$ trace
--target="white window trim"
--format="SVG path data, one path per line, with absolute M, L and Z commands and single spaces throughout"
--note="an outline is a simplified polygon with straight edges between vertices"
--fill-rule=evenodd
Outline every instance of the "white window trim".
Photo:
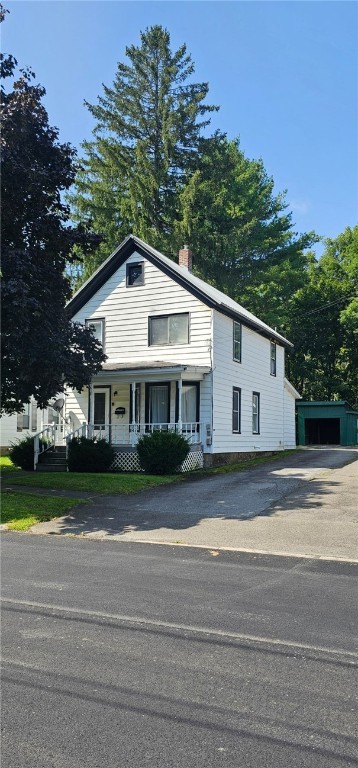
M 101 338 L 100 342 L 102 346 L 102 347 L 104 351 L 105 343 L 105 318 L 101 317 L 95 317 L 87 319 L 86 318 L 85 323 L 86 327 L 90 327 L 96 323 L 100 323 L 101 325 Z
M 161 315 L 150 315 L 148 318 L 148 346 L 160 347 L 163 346 L 187 346 L 190 342 L 190 312 L 179 312 L 174 313 Z M 169 340 L 169 319 L 172 317 L 178 317 L 180 316 L 184 316 L 188 318 L 188 340 L 184 342 L 177 342 L 171 343 Z M 156 344 L 151 342 L 152 331 L 151 330 L 151 325 L 152 321 L 157 319 L 168 320 L 168 342 L 160 344 Z

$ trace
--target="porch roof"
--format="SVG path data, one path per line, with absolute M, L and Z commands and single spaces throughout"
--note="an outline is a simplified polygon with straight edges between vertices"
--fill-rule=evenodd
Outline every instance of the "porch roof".
M 127 378 L 129 375 L 134 376 L 151 376 L 161 374 L 178 377 L 180 377 L 185 373 L 187 378 L 201 378 L 212 369 L 208 366 L 198 366 L 187 364 L 164 361 L 152 361 L 124 362 L 107 362 L 103 364 L 102 369 L 95 378 L 105 374 L 107 379 L 111 375 L 115 374 L 116 377 Z

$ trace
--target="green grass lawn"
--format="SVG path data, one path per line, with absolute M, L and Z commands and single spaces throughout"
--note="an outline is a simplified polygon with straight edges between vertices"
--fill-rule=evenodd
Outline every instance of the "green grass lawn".
M 111 495 L 119 493 L 128 494 L 181 480 L 182 476 L 178 475 L 158 476 L 145 475 L 141 473 L 95 473 L 36 472 L 32 473 L 11 474 L 11 485 L 17 484 L 29 487 L 48 488 L 52 490 L 86 491 L 94 493 Z
M 230 473 L 236 471 L 242 471 L 288 456 L 293 456 L 294 450 L 279 451 L 273 456 L 260 456 L 242 461 L 236 464 L 232 464 L 205 470 L 199 470 L 179 475 L 157 476 L 140 473 L 92 473 L 22 472 L 14 472 L 15 468 L 8 457 L 3 457 L 1 461 L 3 469 L 3 482 L 8 474 L 11 470 L 11 485 L 22 485 L 31 488 L 48 488 L 52 490 L 84 491 L 100 494 L 129 494 L 182 480 L 197 479 L 213 475 Z
M 33 494 L 14 491 L 4 491 L 2 495 L 1 524 L 6 524 L 10 530 L 25 530 L 39 522 L 47 521 L 53 518 L 61 516 L 78 504 L 84 503 L 83 500 L 79 500 L 74 498 L 62 498 L 42 496 Z
M 8 472 L 19 471 L 19 468 L 14 465 L 11 460 L 9 456 L 4 456 L 0 457 L 0 464 L 1 472 Z

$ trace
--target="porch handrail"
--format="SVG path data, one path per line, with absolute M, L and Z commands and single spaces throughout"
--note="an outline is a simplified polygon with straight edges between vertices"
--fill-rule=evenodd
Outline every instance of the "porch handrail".
M 91 434 L 91 425 L 85 422 L 83 422 L 80 427 L 66 435 L 66 462 L 68 458 L 69 443 L 73 438 L 80 437 L 89 437 Z
M 34 435 L 34 471 L 36 471 L 39 458 L 40 455 L 55 446 L 56 428 L 57 425 L 53 424 L 49 425 L 39 432 Z

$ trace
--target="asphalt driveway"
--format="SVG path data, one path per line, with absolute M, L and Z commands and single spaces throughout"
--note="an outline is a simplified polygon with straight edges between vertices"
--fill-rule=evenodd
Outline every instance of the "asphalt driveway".
M 129 496 L 111 496 L 99 497 L 73 511 L 71 515 L 38 525 L 32 529 L 32 533 L 75 534 L 95 538 L 109 538 L 124 541 L 167 543 L 293 555 L 357 560 L 358 512 L 357 508 L 358 450 L 330 447 L 304 450 L 254 469 L 166 486 Z

